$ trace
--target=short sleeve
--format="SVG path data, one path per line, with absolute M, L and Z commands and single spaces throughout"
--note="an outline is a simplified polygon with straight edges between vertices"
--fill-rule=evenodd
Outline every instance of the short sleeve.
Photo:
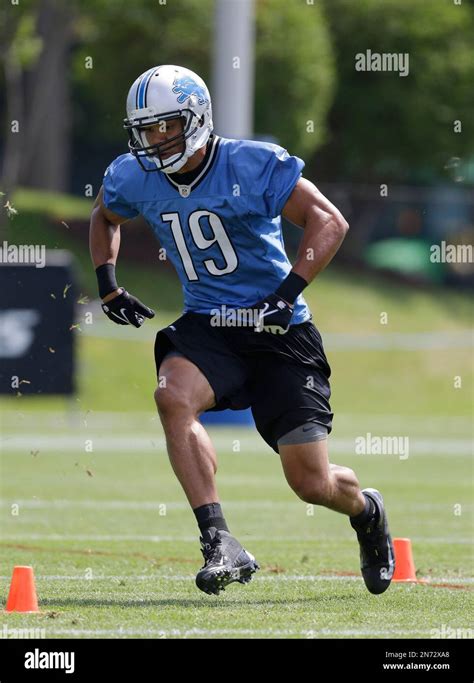
M 120 185 L 122 184 L 117 177 L 116 170 L 113 163 L 106 169 L 103 180 L 103 187 L 104 191 L 103 196 L 103 202 L 106 208 L 120 216 L 127 218 L 133 218 L 139 215 L 139 213 L 123 196 L 123 194 L 120 190 Z
M 280 215 L 289 197 L 300 177 L 305 164 L 299 157 L 289 155 L 287 151 L 281 147 L 273 145 L 260 150 L 258 161 L 254 166 L 256 173 L 251 175 L 253 182 L 250 191 L 250 199 L 249 212 L 255 215 L 262 215 L 273 218 Z

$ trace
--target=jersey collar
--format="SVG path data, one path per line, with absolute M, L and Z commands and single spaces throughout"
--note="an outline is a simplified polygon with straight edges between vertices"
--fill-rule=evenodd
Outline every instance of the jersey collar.
M 218 135 L 213 135 L 208 144 L 208 149 L 205 157 L 200 165 L 195 169 L 189 173 L 181 174 L 184 180 L 188 180 L 188 183 L 180 182 L 179 173 L 169 174 L 162 173 L 166 179 L 179 193 L 183 197 L 188 197 L 195 188 L 204 180 L 211 168 L 216 157 L 220 139 Z M 190 176 L 193 180 L 189 180 Z

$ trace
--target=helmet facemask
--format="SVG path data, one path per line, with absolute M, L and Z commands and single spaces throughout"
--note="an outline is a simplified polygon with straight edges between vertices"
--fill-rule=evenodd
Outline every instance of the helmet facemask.
M 168 173 L 173 173 L 181 169 L 195 150 L 189 149 L 188 141 L 198 130 L 202 123 L 196 114 L 190 109 L 185 108 L 179 110 L 157 114 L 144 110 L 133 112 L 131 117 L 124 120 L 124 127 L 129 135 L 129 150 L 136 158 L 143 170 L 150 172 L 159 170 Z M 179 134 L 155 144 L 150 144 L 146 135 L 146 128 L 167 121 L 180 118 L 182 122 L 182 129 Z M 167 157 L 162 156 L 174 146 L 182 146 L 182 150 Z M 155 164 L 157 168 L 150 168 L 144 165 L 142 161 L 144 157 Z

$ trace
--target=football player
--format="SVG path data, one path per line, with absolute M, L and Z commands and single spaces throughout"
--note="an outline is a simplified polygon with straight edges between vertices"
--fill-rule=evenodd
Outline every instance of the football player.
M 128 94 L 125 127 L 129 136 L 129 153 L 116 158 L 107 169 L 91 217 L 90 246 L 104 312 L 115 324 L 140 326 L 155 313 L 117 282 L 115 269 L 120 243 L 120 225 L 141 214 L 148 222 L 178 272 L 184 295 L 184 315 L 157 334 L 155 345 L 156 372 L 160 382 L 154 396 L 165 433 L 170 462 L 196 516 L 205 564 L 196 576 L 197 586 L 206 593 L 217 594 L 232 582 L 247 583 L 258 568 L 256 560 L 229 531 L 216 486 L 217 453 L 198 416 L 205 411 L 251 408 L 258 432 L 280 458 L 287 483 L 302 500 L 347 515 L 359 539 L 362 576 L 369 591 L 378 594 L 388 589 L 394 570 L 394 556 L 383 499 L 376 489 L 361 490 L 353 470 L 329 463 L 327 439 L 332 427 L 328 360 L 302 292 L 334 257 L 349 227 L 343 217 L 310 181 L 302 177 L 303 161 L 276 145 L 257 141 L 226 139 L 213 132 L 211 98 L 203 79 L 188 69 L 171 64 L 151 68 L 135 80 Z M 304 231 L 294 266 L 289 262 L 282 239 L 281 215 Z

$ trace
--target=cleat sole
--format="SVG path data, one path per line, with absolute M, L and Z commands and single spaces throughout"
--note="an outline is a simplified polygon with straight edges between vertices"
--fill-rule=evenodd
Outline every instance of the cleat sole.
M 246 584 L 250 582 L 253 574 L 259 569 L 259 565 L 253 560 L 248 565 L 230 570 L 219 570 L 215 572 L 207 572 L 207 575 L 196 576 L 196 584 L 199 589 L 208 594 L 213 594 L 218 595 L 220 591 L 224 591 L 227 586 L 234 582 L 238 582 L 242 584 Z

